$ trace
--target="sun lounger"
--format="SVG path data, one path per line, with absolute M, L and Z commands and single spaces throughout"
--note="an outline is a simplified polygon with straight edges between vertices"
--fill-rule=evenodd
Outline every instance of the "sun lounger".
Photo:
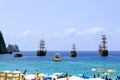
M 12 80 L 21 80 L 21 74 L 19 73 L 7 73 L 7 79 Z
M 6 72 L 0 72 L 0 80 L 21 80 L 21 73 L 17 73 L 9 72 L 10 73 Z
M 7 76 L 7 73 L 3 72 L 0 72 L 0 80 L 6 80 Z

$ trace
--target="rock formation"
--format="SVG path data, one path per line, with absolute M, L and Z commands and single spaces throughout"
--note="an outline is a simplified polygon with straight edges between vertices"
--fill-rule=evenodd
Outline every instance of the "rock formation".
M 0 32 L 0 54 L 7 53 L 6 46 L 6 44 L 5 44 L 3 36 L 1 30 Z
M 7 48 L 7 51 L 10 52 L 19 52 L 19 49 L 17 45 L 15 44 L 16 45 L 9 44 Z

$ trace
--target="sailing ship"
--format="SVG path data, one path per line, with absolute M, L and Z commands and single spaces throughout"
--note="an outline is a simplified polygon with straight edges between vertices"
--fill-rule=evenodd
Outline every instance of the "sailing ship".
M 99 46 L 99 51 L 98 51 L 101 56 L 108 56 L 108 51 L 106 45 L 107 42 L 106 41 L 107 37 L 106 39 L 106 35 L 102 35 L 102 41 L 100 45 Z
M 45 48 L 45 42 L 42 38 L 40 41 L 40 50 L 37 51 L 37 56 L 45 56 L 47 51 Z
M 71 51 L 71 57 L 76 57 L 77 56 L 76 47 L 75 49 L 75 44 L 73 44 L 73 47 Z

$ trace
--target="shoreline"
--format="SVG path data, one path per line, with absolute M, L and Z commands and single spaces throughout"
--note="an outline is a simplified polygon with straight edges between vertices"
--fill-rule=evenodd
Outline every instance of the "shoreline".
M 28 71 L 25 69 L 25 73 L 24 71 L 23 73 L 17 69 L 14 71 L 7 70 L 5 71 L 0 71 L 0 79 L 1 79 L 5 78 L 3 79 L 8 80 L 6 79 L 10 77 L 13 78 L 19 78 L 19 80 L 30 79 L 31 80 L 32 79 L 36 80 L 36 77 L 38 79 L 39 78 L 41 80 L 47 80 L 47 78 L 52 78 L 49 80 L 108 80 L 106 79 L 111 80 L 116 80 L 118 77 L 120 80 L 120 77 L 119 76 L 115 76 L 115 78 L 108 77 L 110 76 L 107 74 L 103 76 L 105 77 L 100 77 L 101 74 L 97 75 L 99 74 L 96 75 L 95 73 L 94 76 L 90 77 L 92 76 L 88 76 L 83 74 L 79 74 L 78 76 L 72 75 L 71 76 L 68 72 L 64 73 L 57 72 L 52 74 L 53 75 L 48 75 L 43 73 L 39 73 L 39 71 L 37 70 L 33 71 L 35 72 L 30 74 L 26 72 Z M 12 75 L 12 77 L 10 76 L 8 75 Z M 15 75 L 17 76 L 14 76 Z M 70 79 L 67 79 L 68 78 Z

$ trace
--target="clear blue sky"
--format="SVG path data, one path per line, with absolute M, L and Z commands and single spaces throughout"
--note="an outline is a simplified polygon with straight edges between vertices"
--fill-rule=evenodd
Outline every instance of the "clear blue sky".
M 17 44 L 19 47 L 21 51 L 26 50 L 35 51 L 39 49 L 39 42 L 41 38 L 45 40 L 46 42 L 46 46 L 48 50 L 71 50 L 73 42 L 74 43 L 76 44 L 76 49 L 81 51 L 86 50 L 97 50 L 98 46 L 101 41 L 101 35 L 106 34 L 108 39 L 107 40 L 107 46 L 109 50 L 120 50 L 120 36 L 119 38 L 120 32 L 120 0 L 0 0 L 0 30 L 2 31 L 6 45 L 11 44 Z

